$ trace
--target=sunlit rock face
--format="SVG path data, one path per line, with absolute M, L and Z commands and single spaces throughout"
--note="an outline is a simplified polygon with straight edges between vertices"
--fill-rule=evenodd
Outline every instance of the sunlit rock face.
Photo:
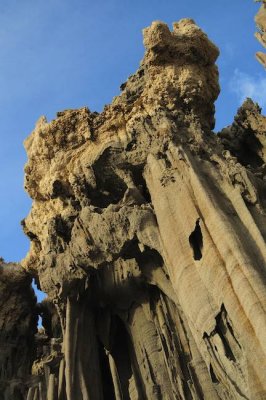
M 145 55 L 137 72 L 121 85 L 121 94 L 99 114 L 84 108 L 60 112 L 55 120 L 49 123 L 42 117 L 25 143 L 29 159 L 25 169 L 25 186 L 33 201 L 31 212 L 23 222 L 25 232 L 31 240 L 31 248 L 23 263 L 24 269 L 35 277 L 48 298 L 40 307 L 45 330 L 37 335 L 37 355 L 32 367 L 33 382 L 27 389 L 28 400 L 84 400 L 121 399 L 125 400 L 266 399 L 266 376 L 265 207 L 265 132 L 266 122 L 257 105 L 248 100 L 239 111 L 233 124 L 216 135 L 212 132 L 214 125 L 214 103 L 219 93 L 218 74 L 215 62 L 219 51 L 191 19 L 185 19 L 173 24 L 172 32 L 163 22 L 155 22 L 144 30 Z
M 260 1 L 262 4 L 256 16 L 255 15 L 255 20 L 258 30 L 259 31 L 255 33 L 255 36 L 262 45 L 264 47 L 266 47 L 266 4 L 265 0 Z M 259 62 L 266 68 L 266 53 L 262 52 L 263 51 L 259 51 L 255 54 Z

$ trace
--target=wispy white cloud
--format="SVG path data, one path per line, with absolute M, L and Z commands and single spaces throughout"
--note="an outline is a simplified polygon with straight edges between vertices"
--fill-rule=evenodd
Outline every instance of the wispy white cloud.
M 230 90 L 236 94 L 240 105 L 248 96 L 254 101 L 258 103 L 262 108 L 266 107 L 266 77 L 261 75 L 252 76 L 246 73 L 240 71 L 236 69 L 232 78 L 229 83 L 230 87 Z

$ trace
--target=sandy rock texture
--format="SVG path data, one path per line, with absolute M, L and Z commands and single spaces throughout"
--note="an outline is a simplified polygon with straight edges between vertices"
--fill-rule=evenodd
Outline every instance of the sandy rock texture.
M 25 188 L 33 199 L 32 210 L 23 222 L 24 230 L 31 240 L 31 248 L 21 265 L 34 278 L 49 298 L 39 306 L 45 329 L 36 335 L 37 355 L 32 367 L 33 384 L 28 389 L 27 400 L 241 400 L 266 400 L 266 337 L 265 192 L 265 141 L 266 121 L 258 106 L 248 99 L 239 110 L 232 125 L 224 129 L 217 135 L 212 132 L 214 125 L 214 102 L 219 94 L 218 73 L 215 63 L 219 53 L 218 49 L 197 26 L 192 19 L 184 19 L 173 24 L 172 32 L 163 22 L 155 22 L 143 31 L 146 52 L 138 70 L 121 87 L 121 94 L 99 114 L 86 108 L 60 112 L 55 120 L 48 122 L 42 116 L 25 142 L 28 158 L 25 170 Z
M 259 10 L 259 11 L 255 17 L 255 21 L 258 29 L 258 32 L 255 33 L 255 36 L 260 43 L 261 43 L 263 47 L 266 47 L 266 4 L 265 0 L 260 1 L 262 4 Z M 259 62 L 266 68 L 266 53 L 260 51 L 256 53 L 256 56 Z

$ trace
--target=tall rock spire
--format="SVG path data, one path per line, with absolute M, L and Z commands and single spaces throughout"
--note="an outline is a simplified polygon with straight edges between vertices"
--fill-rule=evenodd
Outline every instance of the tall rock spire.
M 25 270 L 36 278 L 48 298 L 40 307 L 46 335 L 37 335 L 37 355 L 32 370 L 34 379 L 26 381 L 22 398 L 38 400 L 178 400 L 238 400 L 243 399 L 266 400 L 266 350 L 265 179 L 265 119 L 253 102 L 247 101 L 239 111 L 234 123 L 216 136 L 212 131 L 214 124 L 214 102 L 219 94 L 218 73 L 215 62 L 219 53 L 216 47 L 191 19 L 185 19 L 173 24 L 173 32 L 166 24 L 157 21 L 144 30 L 145 55 L 137 72 L 121 85 L 121 94 L 99 114 L 84 108 L 60 112 L 55 120 L 48 122 L 42 117 L 25 143 L 28 159 L 25 169 L 25 188 L 33 200 L 32 209 L 23 222 L 24 230 L 31 240 L 31 248 L 22 263 Z

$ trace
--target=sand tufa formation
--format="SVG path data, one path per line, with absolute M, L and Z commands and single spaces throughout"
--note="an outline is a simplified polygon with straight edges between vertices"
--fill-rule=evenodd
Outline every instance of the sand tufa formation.
M 86 108 L 61 112 L 49 124 L 43 116 L 25 143 L 28 159 L 25 169 L 25 186 L 33 201 L 31 212 L 23 222 L 23 227 L 31 242 L 30 251 L 15 272 L 17 290 L 12 295 L 12 304 L 20 304 L 16 311 L 3 310 L 0 320 L 12 319 L 4 330 L 4 340 L 13 344 L 1 358 L 1 400 L 201 400 L 238 400 L 243 399 L 266 400 L 266 375 L 265 208 L 265 139 L 266 121 L 258 106 L 248 99 L 238 111 L 233 124 L 216 135 L 212 132 L 214 125 L 214 102 L 219 94 L 218 73 L 215 63 L 219 50 L 189 18 L 173 24 L 172 32 L 163 22 L 155 22 L 143 31 L 146 53 L 137 72 L 121 85 L 121 94 L 99 114 Z M 13 266 L 3 264 L 0 282 L 7 299 L 10 294 Z M 35 306 L 28 276 L 34 277 L 48 297 L 44 302 Z M 37 313 L 42 315 L 44 328 L 35 333 L 34 323 Z M 21 354 L 19 360 L 14 355 L 18 350 Z

